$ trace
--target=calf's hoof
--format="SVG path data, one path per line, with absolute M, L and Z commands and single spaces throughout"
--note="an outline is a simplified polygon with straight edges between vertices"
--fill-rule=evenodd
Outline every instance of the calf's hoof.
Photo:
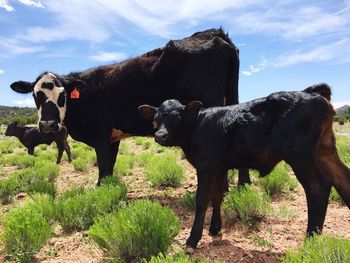
M 198 241 L 195 241 L 190 238 L 188 238 L 186 242 L 186 249 L 189 248 L 195 249 L 197 246 Z
M 216 227 L 210 227 L 209 230 L 209 235 L 214 236 L 220 235 L 221 229 L 222 228 Z
M 194 253 L 195 251 L 195 249 L 189 246 L 186 246 L 185 249 L 185 253 L 190 255 Z

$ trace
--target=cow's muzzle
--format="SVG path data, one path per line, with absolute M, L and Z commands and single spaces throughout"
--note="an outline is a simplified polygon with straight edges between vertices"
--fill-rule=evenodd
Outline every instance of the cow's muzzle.
M 49 121 L 40 121 L 39 124 L 39 128 L 40 132 L 46 133 L 55 132 L 59 130 L 59 126 L 57 121 L 55 120 L 51 120 Z
M 160 130 L 155 133 L 155 141 L 161 145 L 166 146 L 169 144 L 169 140 L 170 136 L 169 135 L 166 131 Z

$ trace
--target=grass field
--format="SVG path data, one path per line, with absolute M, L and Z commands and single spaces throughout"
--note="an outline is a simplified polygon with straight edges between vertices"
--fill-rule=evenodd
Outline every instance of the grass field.
M 282 262 L 286 252 L 297 249 L 302 246 L 307 222 L 307 210 L 304 192 L 288 165 L 282 162 L 268 178 L 260 179 L 255 172 L 251 172 L 253 184 L 244 194 L 236 189 L 237 173 L 233 172 L 230 176 L 230 194 L 225 199 L 224 210 L 222 215 L 225 222 L 221 237 L 212 237 L 208 234 L 211 212 L 210 208 L 207 215 L 203 237 L 194 253 L 187 256 L 183 254 L 184 243 L 189 234 L 194 216 L 196 181 L 195 171 L 184 158 L 180 149 L 159 147 L 151 138 L 132 138 L 122 141 L 113 179 L 108 181 L 100 188 L 95 187 L 98 173 L 95 156 L 93 149 L 81 143 L 69 139 L 74 161 L 68 164 L 65 152 L 61 165 L 55 165 L 57 150 L 55 145 L 48 146 L 42 145 L 35 149 L 35 157 L 27 156 L 26 151 L 16 139 L 3 136 L 4 129 L 0 129 L 0 229 L 1 235 L 0 252 L 0 261 L 36 262 L 108 262 L 111 258 L 127 256 L 127 260 L 139 260 L 144 257 L 149 259 L 153 256 L 150 262 L 194 262 L 194 260 L 204 260 L 210 262 Z M 324 229 L 325 235 L 350 239 L 350 216 L 349 209 L 343 205 L 336 192 L 332 192 Z M 335 124 L 339 153 L 346 164 L 350 167 L 350 124 L 340 126 Z M 158 241 L 147 240 L 146 232 L 159 233 Z M 147 246 L 135 240 L 154 244 L 142 253 L 138 253 Z M 128 235 L 122 237 L 116 229 L 128 229 Z M 159 218 L 165 221 L 152 224 Z M 151 206 L 143 211 L 140 207 Z M 135 213 L 136 217 L 132 220 L 131 213 Z M 162 251 L 162 256 L 153 255 Z M 262 210 L 256 210 L 262 204 Z M 137 252 L 131 249 L 137 247 Z

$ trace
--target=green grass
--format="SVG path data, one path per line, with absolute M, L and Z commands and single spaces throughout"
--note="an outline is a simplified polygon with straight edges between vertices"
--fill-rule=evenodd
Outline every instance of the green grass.
M 11 156 L 7 157 L 6 162 L 7 165 L 11 165 L 16 166 L 21 169 L 30 167 L 34 166 L 35 162 L 35 157 L 23 152 L 19 152 L 19 153 L 12 154 Z
M 260 179 L 260 182 L 263 188 L 269 195 L 273 197 L 287 191 L 295 189 L 298 184 L 297 180 L 291 177 L 288 172 L 286 165 L 284 162 L 279 163 L 270 174 Z
M 179 201 L 182 206 L 183 204 L 183 206 L 194 210 L 196 205 L 196 192 L 187 192 L 182 196 L 181 197 Z
M 174 154 L 166 153 L 153 156 L 146 165 L 144 172 L 147 179 L 151 182 L 153 187 L 165 186 L 176 187 L 180 186 L 184 179 L 184 171 L 182 167 L 176 161 L 176 157 Z
M 111 185 L 106 184 L 91 190 L 86 191 L 77 189 L 62 194 L 57 201 L 56 208 L 56 216 L 57 220 L 65 231 L 81 230 L 88 229 L 93 223 L 96 217 L 102 215 L 109 213 L 115 210 L 126 195 L 126 189 L 124 185 Z
M 149 263 L 203 263 L 207 261 L 191 259 L 186 255 L 182 253 L 174 256 L 169 255 L 165 255 L 161 253 L 157 256 L 152 256 L 150 260 L 149 261 L 145 260 L 144 259 L 144 263 L 148 262 Z
M 223 205 L 223 210 L 226 217 L 226 221 L 230 223 L 234 222 L 239 221 L 246 225 L 250 227 L 255 227 L 257 223 L 268 216 L 271 212 L 271 208 L 270 201 L 269 197 L 265 194 L 260 192 L 256 189 L 248 185 L 244 185 L 246 186 L 236 188 L 228 194 L 225 198 Z
M 310 238 L 306 239 L 303 245 L 300 249 L 292 251 L 287 251 L 286 256 L 283 262 L 286 263 L 344 263 L 350 262 L 350 240 L 341 238 L 322 235 L 321 236 L 317 235 L 317 236 Z
M 132 154 L 128 154 L 126 155 L 119 155 L 117 159 L 115 169 L 116 169 L 116 173 L 118 176 L 122 176 L 131 174 L 133 166 L 134 166 L 136 157 Z
M 0 180 L 0 200 L 2 204 L 6 204 L 10 202 L 15 194 L 20 190 L 20 184 L 17 177 L 11 177 L 9 178 Z
M 79 158 L 73 160 L 72 163 L 73 167 L 75 171 L 86 171 L 88 168 L 88 164 L 87 160 L 79 157 Z
M 350 143 L 349 138 L 348 138 L 344 136 L 338 136 L 336 137 L 337 149 L 338 153 L 343 162 L 348 166 L 350 166 Z
M 89 235 L 100 247 L 105 253 L 108 258 L 119 259 L 129 262 L 134 261 L 139 261 L 144 258 L 149 259 L 153 256 L 158 255 L 160 252 L 165 253 L 180 229 L 180 223 L 174 212 L 168 208 L 160 205 L 159 203 L 146 200 L 139 200 L 124 207 L 114 214 L 101 217 L 97 221 L 89 230 Z
M 52 203 L 48 197 L 42 196 L 36 196 L 36 197 L 25 202 L 22 207 L 17 207 L 12 209 L 3 216 L 3 223 L 4 230 L 1 235 L 1 239 L 5 247 L 6 255 L 12 260 L 19 262 L 32 262 L 32 258 L 36 254 L 49 238 L 52 230 L 48 220 L 52 217 L 53 210 Z

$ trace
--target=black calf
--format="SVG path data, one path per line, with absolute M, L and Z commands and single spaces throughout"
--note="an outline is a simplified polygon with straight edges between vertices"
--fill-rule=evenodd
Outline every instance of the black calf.
M 68 134 L 66 128 L 62 125 L 61 129 L 56 132 L 48 133 L 44 133 L 40 132 L 38 128 L 22 127 L 17 125 L 17 122 L 16 122 L 9 125 L 8 126 L 5 133 L 6 136 L 15 136 L 20 140 L 22 144 L 28 148 L 28 154 L 33 155 L 34 153 L 34 149 L 37 145 L 41 144 L 45 144 L 50 145 L 53 141 L 56 143 L 58 150 L 58 155 L 56 163 L 59 164 L 61 160 L 64 149 L 68 156 L 69 163 L 71 160 L 71 155 L 70 148 L 68 144 L 67 139 Z
M 315 232 L 321 232 L 325 217 L 331 185 L 335 187 L 349 208 L 350 206 L 350 170 L 342 163 L 337 154 L 332 127 L 334 111 L 328 100 L 331 94 L 330 89 L 326 84 L 319 84 L 300 92 L 280 92 L 274 93 L 267 97 L 233 106 L 201 109 L 202 103 L 198 101 L 189 102 L 185 107 L 176 100 L 168 100 L 164 102 L 157 108 L 147 105 L 140 106 L 139 110 L 144 117 L 156 121 L 158 128 L 155 134 L 155 140 L 160 144 L 166 146 L 181 146 L 188 160 L 197 170 L 198 187 L 196 197 L 196 213 L 190 236 L 186 244 L 191 247 L 195 248 L 202 235 L 204 219 L 207 207 L 211 200 L 213 207 L 213 213 L 209 231 L 213 236 L 219 233 L 221 226 L 220 207 L 225 189 L 226 170 L 233 168 L 250 168 L 258 170 L 261 176 L 268 175 L 281 160 L 285 160 L 292 168 L 306 193 L 308 210 L 308 219 L 307 234 L 311 235 Z

